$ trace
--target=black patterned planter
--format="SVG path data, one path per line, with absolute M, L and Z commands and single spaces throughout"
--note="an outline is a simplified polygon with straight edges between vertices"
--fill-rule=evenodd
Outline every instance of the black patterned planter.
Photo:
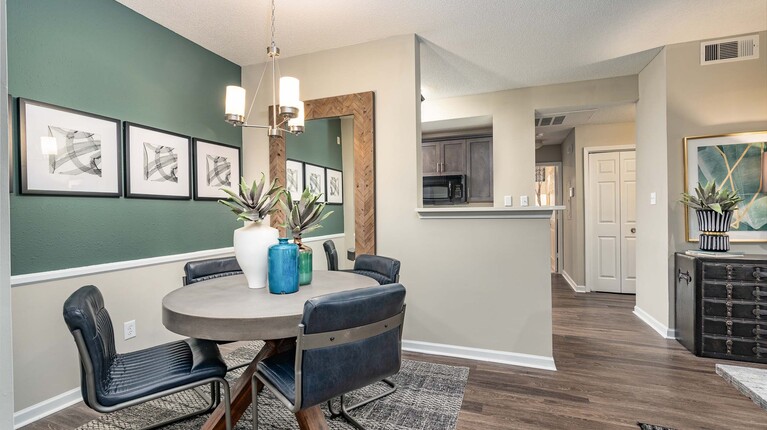
M 732 217 L 732 211 L 726 211 L 721 214 L 711 210 L 698 210 L 696 211 L 700 233 L 699 238 L 699 249 L 705 251 L 717 251 L 724 252 L 730 250 L 728 233 Z

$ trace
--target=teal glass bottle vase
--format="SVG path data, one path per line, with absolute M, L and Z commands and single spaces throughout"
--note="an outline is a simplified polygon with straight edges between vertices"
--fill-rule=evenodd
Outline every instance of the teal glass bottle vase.
M 297 292 L 299 283 L 298 256 L 298 247 L 296 244 L 288 243 L 288 238 L 279 238 L 279 243 L 270 247 L 268 253 L 268 287 L 271 294 L 289 294 Z
M 298 274 L 299 284 L 300 286 L 311 284 L 313 268 L 313 252 L 310 246 L 301 246 L 299 245 L 298 256 Z

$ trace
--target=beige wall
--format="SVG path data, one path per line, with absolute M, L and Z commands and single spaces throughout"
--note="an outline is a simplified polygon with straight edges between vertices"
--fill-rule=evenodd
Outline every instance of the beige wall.
M 564 261 L 564 271 L 580 286 L 585 285 L 585 213 L 584 198 L 585 194 L 584 181 L 584 148 L 591 147 L 635 145 L 635 126 L 634 122 L 624 123 L 587 125 L 575 127 L 563 144 L 562 152 L 563 160 L 563 181 L 565 201 L 568 207 L 564 217 L 563 239 L 565 252 Z M 567 190 L 571 187 L 575 187 L 575 198 L 569 198 Z
M 535 150 L 535 163 L 552 162 L 562 162 L 562 149 L 561 145 L 545 145 L 539 149 Z
M 639 86 L 640 96 L 636 109 L 637 135 L 636 163 L 637 171 L 637 221 L 636 248 L 637 256 L 636 307 L 652 315 L 664 324 L 668 326 L 669 304 L 669 288 L 670 258 L 668 253 L 669 245 L 669 213 L 670 207 L 668 190 L 669 170 L 667 148 L 667 114 L 666 47 L 639 73 Z M 656 193 L 657 205 L 651 205 L 649 199 L 652 192 Z
M 760 43 L 760 59 L 701 66 L 698 41 L 667 46 L 665 50 L 665 59 L 658 58 L 640 74 L 640 81 L 645 86 L 653 111 L 662 106 L 664 79 L 666 104 L 665 139 L 658 135 L 658 128 L 663 129 L 661 113 L 646 111 L 640 117 L 651 118 L 638 133 L 642 141 L 652 142 L 641 150 L 646 152 L 637 166 L 640 172 L 654 172 L 653 190 L 643 185 L 638 190 L 639 210 L 651 215 L 646 223 L 661 222 L 664 204 L 668 221 L 668 232 L 664 239 L 659 232 L 651 237 L 644 237 L 645 246 L 638 237 L 638 268 L 645 268 L 638 273 L 637 305 L 661 323 L 674 328 L 673 252 L 697 248 L 697 244 L 686 242 L 683 207 L 677 202 L 683 189 L 683 137 L 763 130 L 767 129 L 767 44 Z M 767 243 L 752 244 L 732 244 L 733 250 L 764 254 L 767 250 Z M 647 192 L 658 192 L 659 207 L 646 208 Z M 664 156 L 667 171 L 657 174 L 650 164 L 662 166 Z M 653 251 L 663 256 L 667 263 L 661 265 L 659 257 L 651 255 Z M 665 273 L 665 282 L 661 282 L 656 270 Z M 762 41 L 767 40 L 767 31 L 759 33 Z
M 422 220 L 414 212 L 420 201 L 420 135 L 418 43 L 414 35 L 409 35 L 317 53 L 287 58 L 280 62 L 281 73 L 301 79 L 301 98 L 310 99 L 367 91 L 375 91 L 377 223 L 378 254 L 399 258 L 402 262 L 401 281 L 408 290 L 408 312 L 405 330 L 405 339 L 552 357 L 551 302 L 548 267 L 548 220 L 484 220 L 456 219 Z M 268 170 L 268 147 L 265 132 L 245 132 L 244 153 L 246 176 Z M 243 84 L 250 92 L 254 90 L 261 72 L 261 65 L 243 68 Z M 533 173 L 533 146 L 530 142 L 527 156 L 526 189 L 532 195 Z M 267 106 L 266 99 L 255 102 L 258 107 Z M 515 243 L 531 244 L 524 247 L 509 246 Z M 256 114 L 263 121 L 265 109 Z M 532 114 L 524 122 L 532 125 Z
M 511 90 L 461 97 L 426 101 L 422 103 L 422 116 L 424 122 L 483 116 L 491 116 L 493 120 L 493 148 L 494 194 L 495 206 L 503 206 L 504 195 L 512 195 L 515 204 L 521 195 L 534 196 L 535 130 L 533 121 L 536 109 L 571 108 L 586 106 L 634 102 L 638 98 L 637 85 L 637 75 Z

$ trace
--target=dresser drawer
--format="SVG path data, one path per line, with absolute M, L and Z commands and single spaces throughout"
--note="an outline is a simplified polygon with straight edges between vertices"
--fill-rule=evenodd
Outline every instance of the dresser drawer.
M 744 339 L 721 337 L 703 336 L 702 353 L 707 354 L 708 353 L 737 356 L 747 358 L 753 358 L 760 357 L 767 354 L 767 341 L 761 343 L 751 339 Z
M 708 298 L 721 299 L 725 300 L 729 298 L 733 300 L 755 301 L 764 300 L 767 306 L 767 285 L 762 287 L 753 283 L 714 281 L 712 282 L 704 281 L 702 291 L 704 298 Z M 728 298 L 728 290 L 732 292 Z
M 705 319 L 703 322 L 703 335 L 733 336 L 737 337 L 754 338 L 758 335 L 764 337 L 767 343 L 767 321 L 761 322 L 743 320 L 721 319 Z
M 767 319 L 767 303 L 760 305 L 756 303 L 734 302 L 728 307 L 727 302 L 723 300 L 714 300 L 704 299 L 703 306 L 703 317 L 713 317 L 734 318 L 753 319 L 760 317 Z
M 723 263 L 704 262 L 702 265 L 703 279 L 708 280 L 722 280 L 745 281 L 754 282 L 758 280 L 763 282 L 767 281 L 767 268 L 752 264 Z

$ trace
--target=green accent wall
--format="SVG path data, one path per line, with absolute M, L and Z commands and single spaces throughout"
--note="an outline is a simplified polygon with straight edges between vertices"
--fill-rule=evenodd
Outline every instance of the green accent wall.
M 223 121 L 225 85 L 240 85 L 240 67 L 157 24 L 114 1 L 98 0 L 7 0 L 7 30 L 9 91 L 15 98 L 22 97 L 129 121 L 195 137 L 241 146 L 242 132 Z M 232 231 L 241 226 L 221 204 L 210 202 L 112 198 L 28 196 L 18 195 L 19 183 L 17 174 L 15 188 L 16 194 L 11 196 L 11 228 L 12 274 L 21 274 L 166 255 L 232 246 Z M 13 153 L 18 164 L 18 149 Z M 19 148 L 17 131 L 14 142 Z M 17 115 L 14 128 L 18 129 Z
M 343 171 L 342 154 L 342 146 L 337 144 L 337 138 L 341 136 L 341 118 L 322 119 L 306 121 L 304 133 L 297 136 L 288 134 L 286 138 L 286 154 L 287 158 L 341 171 Z M 329 211 L 333 212 L 327 219 L 322 222 L 323 227 L 306 234 L 306 237 L 312 237 L 344 233 L 344 205 L 330 204 L 325 207 L 323 214 Z M 348 198 L 344 194 L 344 199 Z

